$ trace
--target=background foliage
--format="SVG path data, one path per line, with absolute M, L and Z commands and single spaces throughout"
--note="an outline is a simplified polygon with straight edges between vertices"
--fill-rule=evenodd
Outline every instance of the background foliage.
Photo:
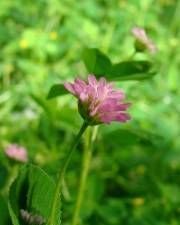
M 25 2 L 21 0 L 1 0 L 0 5 L 0 46 L 1 50 L 0 59 L 0 187 L 1 191 L 0 202 L 0 216 L 4 215 L 3 224 L 10 224 L 6 207 L 7 192 L 5 187 L 9 181 L 13 166 L 4 155 L 4 149 L 11 143 L 18 143 L 27 148 L 30 162 L 38 165 L 54 178 L 69 145 L 72 141 L 82 122 L 77 112 L 76 100 L 72 97 L 67 95 L 51 100 L 46 99 L 49 89 L 53 84 L 71 80 L 78 75 L 86 78 L 87 70 L 82 59 L 83 49 L 87 47 L 97 48 L 110 58 L 113 64 L 130 59 L 134 51 L 134 41 L 129 30 L 136 25 L 145 27 L 148 33 L 156 43 L 159 49 L 156 59 L 158 75 L 149 80 L 139 81 L 118 82 L 116 86 L 123 87 L 126 91 L 128 98 L 133 104 L 130 111 L 133 117 L 132 121 L 123 125 L 115 123 L 110 126 L 102 125 L 99 129 L 97 140 L 93 154 L 87 188 L 81 214 L 81 224 L 117 225 L 121 224 L 132 225 L 178 225 L 180 220 L 180 193 L 179 189 L 180 181 L 180 125 L 179 89 L 180 79 L 179 75 L 180 63 L 180 36 L 179 17 L 180 2 L 173 0 L 126 0 L 86 0 L 79 2 L 72 0 L 29 0 Z M 78 184 L 82 154 L 82 142 L 73 157 L 63 189 L 63 211 L 62 220 L 65 224 L 69 224 L 74 205 Z M 134 56 L 139 60 L 141 56 Z

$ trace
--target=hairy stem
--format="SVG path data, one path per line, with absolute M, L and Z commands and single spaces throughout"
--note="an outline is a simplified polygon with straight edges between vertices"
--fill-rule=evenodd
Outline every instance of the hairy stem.
M 91 136 L 90 130 L 87 130 L 85 138 L 85 145 L 83 154 L 82 165 L 81 173 L 80 178 L 78 194 L 74 211 L 71 225 L 76 225 L 78 224 L 79 216 L 80 211 L 84 195 L 87 178 L 89 170 L 89 168 L 92 152 L 92 146 L 93 142 L 95 139 L 97 132 L 97 126 L 93 128 L 93 132 Z
M 68 166 L 72 155 L 76 147 L 80 140 L 80 139 L 88 126 L 89 125 L 85 122 L 84 122 L 78 134 L 69 151 L 65 159 L 63 166 L 60 171 L 59 174 L 57 181 L 57 183 L 54 196 L 52 207 L 51 213 L 49 218 L 48 225 L 57 225 L 55 220 L 56 216 L 56 210 L 61 192 L 62 184 L 66 170 Z

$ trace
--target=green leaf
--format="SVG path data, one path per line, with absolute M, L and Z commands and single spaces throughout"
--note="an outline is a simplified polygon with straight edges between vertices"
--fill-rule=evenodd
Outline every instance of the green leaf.
M 52 86 L 48 94 L 47 99 L 49 99 L 57 97 L 63 95 L 70 93 L 65 89 L 63 84 L 56 84 Z
M 7 179 L 8 173 L 8 172 L 5 166 L 0 162 L 0 189 L 1 187 L 2 189 L 5 184 Z
M 0 219 L 1 217 L 0 222 L 1 222 L 0 224 L 3 225 L 11 224 L 10 222 L 10 218 L 8 210 L 8 207 L 6 203 L 6 199 L 4 197 L 0 195 Z
M 89 73 L 92 73 L 98 77 L 104 76 L 109 80 L 123 81 L 128 80 L 140 80 L 152 78 L 156 73 L 156 72 L 152 70 L 152 63 L 148 61 L 143 60 L 139 61 L 126 61 L 120 62 L 116 64 L 113 64 L 109 58 L 99 50 L 94 48 L 86 48 L 83 52 L 83 60 L 86 67 Z
M 104 140 L 109 139 L 109 143 L 112 143 L 113 145 L 122 146 L 127 146 L 134 145 L 139 143 L 141 139 L 141 137 L 135 133 L 131 131 L 123 129 L 115 129 L 115 130 L 108 132 L 104 133 L 103 138 L 104 136 Z M 120 137 L 122 138 L 119 138 Z
M 111 62 L 107 56 L 102 53 L 102 52 L 95 48 L 85 48 L 82 55 L 84 63 L 89 72 L 94 74 L 102 76 L 103 75 L 108 74 L 111 69 Z
M 109 78 L 113 79 L 114 80 L 141 80 L 150 78 L 156 74 L 155 72 L 150 71 L 152 67 L 151 63 L 148 61 L 128 61 L 124 62 L 121 62 L 117 64 L 114 64 L 111 68 L 110 75 L 109 73 Z
M 11 218 L 12 224 L 15 225 L 20 225 L 20 224 L 15 214 L 10 205 L 9 203 L 8 205 L 9 213 Z
M 38 215 L 42 216 L 47 223 L 50 214 L 55 188 L 55 184 L 47 174 L 43 170 L 36 166 L 32 165 L 24 165 L 21 169 L 17 178 L 10 188 L 9 199 L 9 210 L 11 218 L 13 225 L 18 225 L 22 224 L 23 220 L 22 216 L 19 211 L 22 209 L 26 211 L 31 215 Z M 60 225 L 60 198 L 58 208 L 56 212 L 56 225 Z

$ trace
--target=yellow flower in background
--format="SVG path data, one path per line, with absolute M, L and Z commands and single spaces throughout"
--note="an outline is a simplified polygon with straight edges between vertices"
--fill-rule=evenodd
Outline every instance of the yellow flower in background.
M 19 44 L 22 49 L 26 49 L 28 46 L 28 41 L 25 39 L 21 39 L 19 43 Z
M 53 40 L 57 40 L 58 35 L 57 32 L 53 31 L 50 33 L 50 39 Z
M 144 198 L 139 197 L 137 198 L 132 199 L 131 204 L 132 202 L 132 205 L 136 207 L 144 205 L 144 201 L 145 203 Z

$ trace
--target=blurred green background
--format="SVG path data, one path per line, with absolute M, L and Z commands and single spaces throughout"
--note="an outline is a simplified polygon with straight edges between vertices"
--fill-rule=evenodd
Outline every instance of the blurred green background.
M 145 28 L 147 32 L 157 45 L 159 50 L 156 60 L 158 74 L 152 80 L 121 82 L 117 84 L 125 90 L 128 100 L 133 103 L 130 112 L 133 119 L 126 124 L 115 123 L 109 126 L 100 126 L 92 158 L 84 202 L 81 212 L 81 220 L 79 224 L 88 225 L 96 224 L 101 225 L 180 225 L 180 99 L 179 95 L 180 77 L 180 1 L 168 0 L 86 0 L 79 1 L 71 0 L 1 0 L 0 5 L 0 154 L 0 187 L 2 191 L 8 179 L 7 160 L 4 154 L 5 148 L 11 143 L 17 143 L 27 148 L 29 157 L 29 161 L 39 165 L 54 178 L 69 145 L 83 122 L 77 111 L 76 99 L 70 96 L 64 96 L 51 100 L 46 99 L 49 89 L 53 84 L 71 80 L 78 75 L 86 77 L 87 71 L 81 59 L 81 54 L 84 47 L 96 47 L 100 49 L 111 58 L 113 62 L 128 59 L 134 52 L 134 41 L 130 31 L 132 27 L 137 25 Z M 78 185 L 82 155 L 82 142 L 74 155 L 66 177 L 63 193 L 63 224 L 69 224 L 74 206 Z

